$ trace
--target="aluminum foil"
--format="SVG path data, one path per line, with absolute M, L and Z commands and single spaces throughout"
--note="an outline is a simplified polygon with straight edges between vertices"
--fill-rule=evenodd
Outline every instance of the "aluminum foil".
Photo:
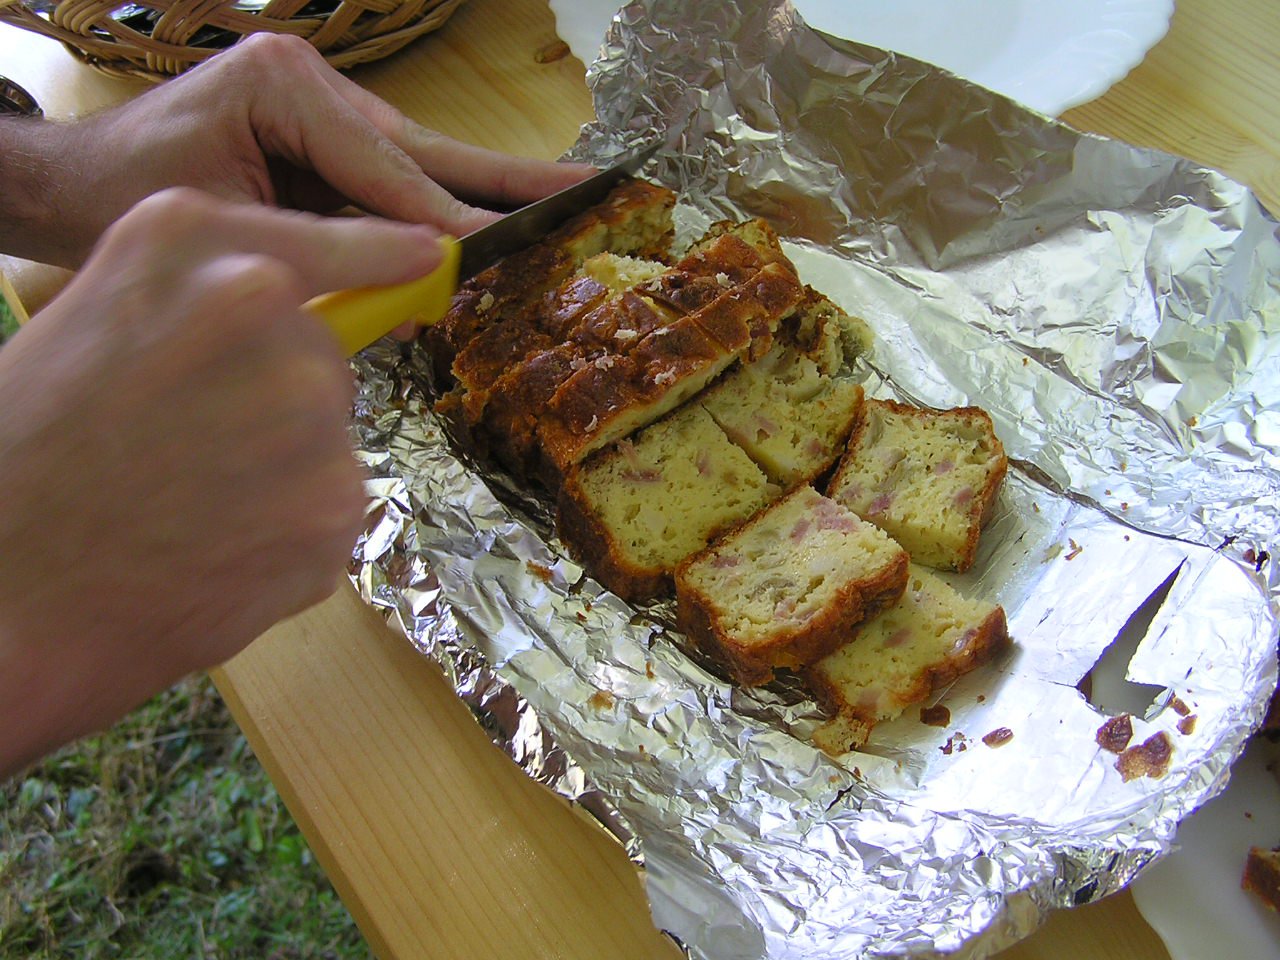
M 942 696 L 950 721 L 929 727 L 914 712 L 877 728 L 864 749 L 834 761 L 805 740 L 821 716 L 797 690 L 740 691 L 706 670 L 672 625 L 670 607 L 632 608 L 601 589 L 556 543 L 545 505 L 453 447 L 430 411 L 429 365 L 419 349 L 383 343 L 358 358 L 357 446 L 370 471 L 371 512 L 350 571 L 360 591 L 438 663 L 493 737 L 533 777 L 595 813 L 643 867 L 655 924 L 704 959 L 987 956 L 1033 931 L 1049 909 L 1092 901 L 1121 887 L 1170 846 L 1179 820 L 1221 790 L 1275 683 L 1280 577 L 1268 556 L 1280 509 L 1280 239 L 1276 224 L 1243 187 L 1184 160 L 1083 134 L 917 61 L 811 32 L 785 2 L 653 0 L 624 7 L 588 76 L 597 110 L 571 155 L 600 163 L 653 136 L 666 145 L 643 173 L 679 191 L 678 233 L 688 240 L 714 218 L 766 216 L 782 231 L 803 279 L 868 321 L 878 335 L 872 360 L 856 372 L 872 393 L 937 406 L 976 403 L 989 411 L 1014 464 L 974 570 L 951 580 L 964 592 L 1003 603 L 1016 645 L 1010 656 L 961 680 Z M 1134 745 L 1163 735 L 1173 750 L 1165 773 L 1125 780 L 1095 737 L 1107 716 L 1133 712 Z M 981 739 L 1001 727 L 1014 735 L 997 747 Z

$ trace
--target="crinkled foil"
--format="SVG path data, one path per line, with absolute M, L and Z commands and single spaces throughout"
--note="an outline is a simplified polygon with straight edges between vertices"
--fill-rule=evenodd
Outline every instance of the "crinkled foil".
M 653 0 L 623 8 L 589 77 L 598 111 L 572 155 L 601 162 L 652 136 L 666 144 L 644 173 L 680 192 L 679 232 L 688 239 L 714 218 L 768 216 L 785 236 L 803 278 L 873 325 L 878 342 L 863 376 L 871 392 L 941 407 L 974 402 L 990 412 L 1014 464 L 974 570 L 953 580 L 960 589 L 1004 604 L 1016 646 L 1009 658 L 964 678 L 944 694 L 950 722 L 928 727 L 915 712 L 877 728 L 864 750 L 833 761 L 805 741 L 819 714 L 792 690 L 740 691 L 705 670 L 672 628 L 669 606 L 637 611 L 598 588 L 555 542 L 545 507 L 455 449 L 429 412 L 427 365 L 419 349 L 383 343 L 358 358 L 357 445 L 372 474 L 370 515 L 351 570 L 360 591 L 445 669 L 460 697 L 527 773 L 595 813 L 644 867 L 654 921 L 699 959 L 985 956 L 1030 933 L 1049 909 L 1091 901 L 1121 887 L 1170 846 L 1178 821 L 1219 791 L 1276 682 L 1278 573 L 1268 554 L 1280 511 L 1280 240 L 1275 223 L 1243 187 L 1184 160 L 1082 134 L 915 60 L 823 37 L 803 25 L 786 2 Z M 1095 736 L 1106 716 L 1134 711 L 1134 744 L 1164 732 L 1173 746 L 1168 772 L 1124 781 Z M 996 748 L 981 737 L 1001 727 L 1014 737 Z

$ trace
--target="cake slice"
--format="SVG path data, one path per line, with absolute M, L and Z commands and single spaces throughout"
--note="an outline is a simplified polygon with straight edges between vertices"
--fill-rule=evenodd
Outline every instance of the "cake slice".
M 794 273 L 782 265 L 770 264 L 740 285 L 726 290 L 703 308 L 649 333 L 626 354 L 602 357 L 574 373 L 554 394 L 539 425 L 539 436 L 550 471 L 547 482 L 551 486 L 594 451 L 626 436 L 663 416 L 699 391 L 738 358 L 749 354 L 753 342 L 766 347 L 773 328 L 798 304 L 802 291 Z
M 964 572 L 974 563 L 980 530 L 989 517 L 1007 468 L 1007 459 L 987 413 L 973 406 L 936 412 L 891 401 L 869 399 L 827 493 L 865 519 L 882 528 L 907 549 L 914 562 L 937 568 Z
M 846 640 L 855 625 L 902 594 L 908 576 L 908 554 L 881 531 L 805 484 L 680 565 L 676 575 L 678 625 L 739 683 L 755 686 L 770 681 L 776 668 L 800 668 L 818 660 Z
M 774 482 L 786 489 L 811 481 L 828 470 L 839 457 L 862 408 L 863 388 L 847 378 L 834 378 L 823 373 L 812 359 L 789 347 L 777 347 L 758 363 L 745 365 L 729 373 L 697 399 L 730 438 L 756 462 Z
M 587 460 L 565 480 L 558 499 L 557 529 L 561 539 L 603 585 L 626 600 L 647 600 L 669 591 L 672 572 L 683 559 L 704 548 L 713 536 L 747 518 L 779 494 L 777 489 L 739 448 L 728 440 L 705 411 L 692 404 Z
M 905 593 L 899 601 L 863 624 L 851 640 L 816 663 L 806 675 L 820 703 L 835 717 L 815 734 L 815 743 L 835 755 L 860 745 L 875 724 L 898 716 L 911 704 L 923 702 L 964 674 L 992 659 L 1009 645 L 1005 614 L 999 605 L 966 599 L 936 575 L 912 563 Z

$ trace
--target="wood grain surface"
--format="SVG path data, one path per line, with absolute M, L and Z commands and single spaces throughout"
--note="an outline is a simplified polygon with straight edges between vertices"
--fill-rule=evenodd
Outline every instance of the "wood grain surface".
M 415 652 L 344 585 L 328 601 L 274 628 L 215 674 L 215 681 L 377 955 L 385 960 L 467 958 L 674 958 L 679 954 L 651 924 L 639 874 L 601 829 L 525 776 L 489 742 L 433 664 Z M 1133 72 L 1099 100 L 1072 110 L 1064 118 L 1080 128 L 1187 156 L 1249 184 L 1272 210 L 1280 208 L 1280 6 L 1273 0 L 1180 0 L 1170 33 Z M 430 128 L 505 151 L 552 158 L 569 146 L 592 112 L 580 62 L 557 52 L 553 20 L 543 0 L 469 0 L 444 28 L 384 61 L 353 70 L 352 76 Z M 1032 937 L 1001 955 L 1009 960 L 1168 960 L 1168 953 L 1124 893 L 1098 904 L 1057 913 Z M 56 44 L 0 27 L 0 69 L 34 92 L 52 116 L 73 116 L 135 94 L 144 85 L 108 79 L 76 62 Z M 25 303 L 38 307 L 65 282 L 66 274 L 11 260 L 1 266 Z

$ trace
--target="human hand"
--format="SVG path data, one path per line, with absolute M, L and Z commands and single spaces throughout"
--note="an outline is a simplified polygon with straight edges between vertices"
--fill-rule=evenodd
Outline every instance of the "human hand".
M 67 740 L 109 723 L 186 673 L 225 660 L 274 622 L 327 596 L 335 587 L 359 528 L 365 498 L 345 427 L 354 388 L 334 336 L 299 306 L 324 289 L 404 281 L 430 270 L 440 259 L 436 230 L 370 218 L 329 218 L 221 201 L 190 190 L 174 190 L 147 199 L 113 226 L 75 280 L 0 351 L 0 730 L 0 776 Z
M 296 37 L 255 34 L 195 69 L 119 107 L 74 123 L 42 126 L 55 139 L 58 162 L 50 167 L 46 188 L 53 211 L 44 224 L 32 221 L 14 241 L 28 245 L 22 255 L 69 267 L 78 266 L 103 230 L 138 200 L 168 186 L 191 186 L 223 198 L 325 212 L 350 204 L 391 219 L 430 224 L 460 237 L 497 217 L 486 205 L 510 209 L 570 186 L 591 172 L 590 167 L 518 158 L 464 144 L 421 127 L 332 68 L 310 44 Z

